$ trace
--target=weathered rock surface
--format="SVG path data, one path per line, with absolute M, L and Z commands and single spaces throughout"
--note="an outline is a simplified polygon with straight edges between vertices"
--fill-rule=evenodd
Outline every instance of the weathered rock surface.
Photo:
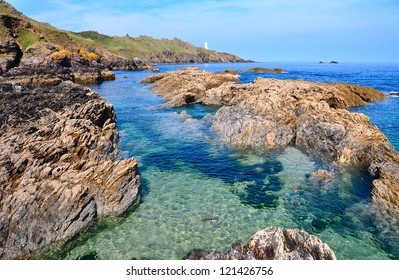
M 219 75 L 230 75 L 221 77 L 235 77 L 230 74 L 214 74 L 194 68 L 149 77 L 146 81 L 153 82 L 154 92 L 173 102 L 166 103 L 171 106 L 193 103 L 222 106 L 213 119 L 213 128 L 220 133 L 227 143 L 235 147 L 275 148 L 293 144 L 310 155 L 329 162 L 344 164 L 364 165 L 374 177 L 372 194 L 375 203 L 399 209 L 399 158 L 397 152 L 378 128 L 370 123 L 369 118 L 362 114 L 351 113 L 343 108 L 366 105 L 368 101 L 376 101 L 386 98 L 385 94 L 372 88 L 342 83 L 320 83 L 291 80 L 285 81 L 273 79 L 256 79 L 252 84 L 241 84 L 229 82 L 229 78 L 215 84 L 208 81 Z
M 204 97 L 207 90 L 213 88 L 217 87 L 226 82 L 240 82 L 236 75 L 225 73 L 221 73 L 217 74 L 202 70 L 197 67 L 192 67 L 173 72 L 168 72 L 149 77 L 141 81 L 143 83 L 154 83 L 152 87 L 155 93 L 169 101 L 164 106 L 176 107 L 201 102 Z
M 253 85 L 224 85 L 218 88 L 207 91 L 205 104 L 221 100 L 221 104 L 226 105 L 217 112 L 214 119 L 213 128 L 219 132 L 230 145 L 237 147 L 265 147 L 269 148 L 280 147 L 292 144 L 311 155 L 326 161 L 347 164 L 364 165 L 374 177 L 372 195 L 375 203 L 399 209 L 399 158 L 396 151 L 382 132 L 375 126 L 370 123 L 369 118 L 362 114 L 351 113 L 341 108 L 363 105 L 367 101 L 374 101 L 385 97 L 384 94 L 371 89 L 352 85 L 311 83 L 300 81 L 281 81 L 265 79 L 257 79 Z
M 20 60 L 22 56 L 22 52 L 14 38 L 10 37 L 0 37 L 0 75 L 6 72 L 10 69 L 19 65 Z
M 122 214 L 137 198 L 140 180 L 137 170 L 137 162 L 133 159 L 119 160 L 118 135 L 115 124 L 115 114 L 112 106 L 89 89 L 69 82 L 63 82 L 57 86 L 47 86 L 30 89 L 12 83 L 0 83 L 0 253 L 0 259 L 16 259 L 25 258 L 35 251 L 55 242 L 64 242 L 89 225 L 94 218 Z
M 270 227 L 256 233 L 251 238 L 248 243 L 244 245 L 240 240 L 234 243 L 230 249 L 226 252 L 215 251 L 208 254 L 199 250 L 194 250 L 184 258 L 192 260 L 198 259 L 207 260 L 335 260 L 336 258 L 334 253 L 327 244 L 323 243 L 320 239 L 302 230 L 290 229 L 285 230 L 277 227 Z

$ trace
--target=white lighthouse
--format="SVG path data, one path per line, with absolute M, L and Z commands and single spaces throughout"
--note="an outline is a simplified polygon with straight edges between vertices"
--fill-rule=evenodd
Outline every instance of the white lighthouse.
M 205 41 L 204 48 L 208 50 L 208 43 L 209 42 Z

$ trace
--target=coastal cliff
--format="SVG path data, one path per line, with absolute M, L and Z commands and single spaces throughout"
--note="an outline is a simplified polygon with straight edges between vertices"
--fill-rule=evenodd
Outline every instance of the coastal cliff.
M 244 60 L 232 54 L 196 47 L 189 43 L 175 38 L 174 40 L 162 39 L 158 40 L 147 36 L 142 36 L 135 38 L 102 35 L 95 31 L 79 32 L 72 32 L 58 29 L 46 23 L 38 22 L 25 16 L 5 1 L 0 0 L 0 75 L 5 73 L 21 64 L 30 67 L 44 66 L 49 67 L 60 66 L 69 70 L 76 82 L 89 83 L 112 79 L 116 77 L 104 71 L 109 70 L 142 70 L 153 69 L 150 65 L 164 63 L 205 63 L 228 62 L 244 62 Z
M 56 242 L 65 242 L 85 228 L 98 217 L 121 214 L 137 199 L 140 182 L 136 161 L 132 159 L 119 160 L 118 135 L 113 107 L 102 98 L 89 89 L 69 82 L 63 82 L 56 86 L 42 86 L 29 89 L 14 83 L 0 83 L 0 186 L 0 259 L 22 259 L 42 248 Z
M 371 88 L 341 83 L 319 83 L 300 81 L 282 81 L 274 79 L 257 79 L 252 84 L 237 84 L 232 74 L 215 74 L 195 68 L 190 68 L 146 78 L 143 82 L 151 82 L 155 93 L 167 99 L 166 106 L 178 106 L 194 103 L 221 106 L 213 119 L 213 127 L 230 146 L 237 147 L 250 147 L 260 149 L 270 149 L 294 145 L 308 154 L 324 161 L 341 165 L 358 165 L 365 166 L 373 177 L 372 199 L 374 203 L 389 209 L 399 209 L 399 156 L 388 140 L 378 128 L 370 123 L 369 118 L 362 114 L 349 113 L 345 108 L 364 105 L 368 102 L 384 99 L 387 95 Z M 212 83 L 216 78 L 225 77 L 225 82 Z

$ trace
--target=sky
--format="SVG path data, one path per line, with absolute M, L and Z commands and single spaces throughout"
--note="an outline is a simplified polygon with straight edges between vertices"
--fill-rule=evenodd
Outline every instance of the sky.
M 38 21 L 47 22 L 60 29 L 75 31 L 94 30 L 107 35 L 133 36 L 146 35 L 156 38 L 178 38 L 189 42 L 197 46 L 203 46 L 206 40 L 210 49 L 229 52 L 246 59 L 265 62 L 270 61 L 293 61 L 306 62 L 335 60 L 341 62 L 399 62 L 399 0 L 393 0 L 237 0 L 188 0 L 184 1 L 166 0 L 114 0 L 110 1 L 96 0 L 6 0 L 24 14 Z

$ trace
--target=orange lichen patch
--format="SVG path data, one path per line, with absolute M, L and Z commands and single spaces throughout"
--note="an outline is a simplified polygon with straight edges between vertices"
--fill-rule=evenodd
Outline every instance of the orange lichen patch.
M 86 52 L 85 50 L 81 49 L 79 49 L 75 51 L 71 51 L 67 49 L 63 48 L 62 48 L 58 51 L 53 52 L 51 55 L 50 55 L 53 60 L 61 60 L 65 58 L 66 57 L 71 57 L 76 55 L 84 57 L 93 62 L 95 61 L 99 61 L 100 57 L 100 56 L 93 52 Z
M 65 49 L 61 49 L 61 50 L 54 52 L 49 56 L 54 60 L 60 60 L 64 59 L 64 58 L 72 55 L 73 53 Z
M 99 61 L 100 57 L 100 56 L 96 54 L 91 52 L 92 53 L 89 53 L 87 54 L 87 58 L 91 61 Z

